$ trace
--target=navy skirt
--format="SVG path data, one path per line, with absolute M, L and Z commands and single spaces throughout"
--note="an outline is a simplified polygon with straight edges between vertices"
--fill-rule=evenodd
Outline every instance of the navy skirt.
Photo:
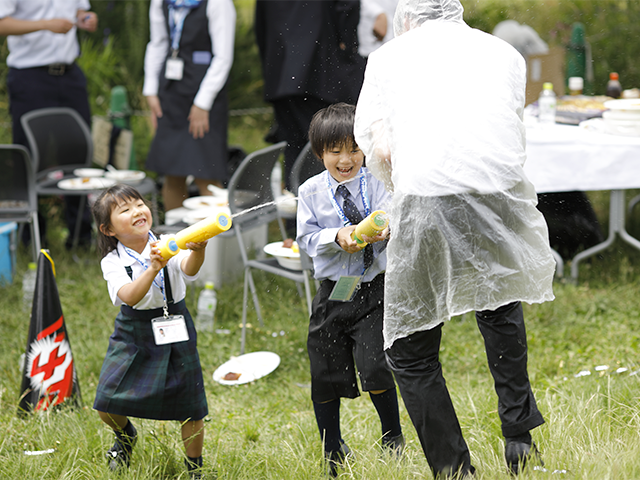
M 209 132 L 202 138 L 196 140 L 189 132 L 189 122 L 188 118 L 194 97 L 185 97 L 170 89 L 160 91 L 159 96 L 164 115 L 158 119 L 158 127 L 146 160 L 145 167 L 162 175 L 181 176 L 193 175 L 195 178 L 225 181 L 229 178 L 227 166 L 228 154 L 227 138 L 228 134 L 228 101 L 226 85 L 218 94 L 209 113 Z
M 162 309 L 138 310 L 123 306 L 115 321 L 114 333 L 110 337 L 108 350 L 101 371 L 93 409 L 113 414 L 160 420 L 200 420 L 208 414 L 202 371 L 198 353 L 196 333 L 192 319 L 183 300 L 168 307 L 171 314 L 184 315 L 189 335 L 188 341 L 164 345 L 155 345 L 150 319 L 162 316 Z

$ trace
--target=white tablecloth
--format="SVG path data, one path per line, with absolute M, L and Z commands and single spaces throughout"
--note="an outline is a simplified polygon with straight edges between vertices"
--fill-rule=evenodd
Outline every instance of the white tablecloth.
M 526 174 L 535 187 L 538 193 L 568 191 L 621 190 L 635 188 L 640 188 L 640 137 L 629 137 L 606 134 L 580 127 L 563 125 L 545 125 L 527 124 L 527 159 L 524 169 Z

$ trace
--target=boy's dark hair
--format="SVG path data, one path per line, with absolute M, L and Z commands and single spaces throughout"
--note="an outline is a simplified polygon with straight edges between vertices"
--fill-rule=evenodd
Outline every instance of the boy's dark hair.
M 317 158 L 322 159 L 323 151 L 331 148 L 345 146 L 349 148 L 357 147 L 354 135 L 354 130 L 355 106 L 345 103 L 336 103 L 318 111 L 313 117 L 310 126 L 308 135 L 312 151 Z
M 141 200 L 146 202 L 138 190 L 131 186 L 126 184 L 116 184 L 103 191 L 92 206 L 92 212 L 97 228 L 97 246 L 103 257 L 113 250 L 117 248 L 118 239 L 113 236 L 106 235 L 102 232 L 102 228 L 111 228 L 110 217 L 113 209 L 120 203 L 130 199 Z

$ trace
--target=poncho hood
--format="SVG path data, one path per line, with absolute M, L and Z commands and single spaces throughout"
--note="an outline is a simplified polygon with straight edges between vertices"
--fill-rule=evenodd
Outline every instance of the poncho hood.
M 463 7 L 459 0 L 400 0 L 397 6 L 394 18 L 394 32 L 396 37 L 411 29 L 417 28 L 427 21 L 436 20 L 464 23 L 463 16 Z

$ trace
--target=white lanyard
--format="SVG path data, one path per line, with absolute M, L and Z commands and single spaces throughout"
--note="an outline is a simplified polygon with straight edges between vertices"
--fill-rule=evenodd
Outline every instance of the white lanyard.
M 164 285 L 164 269 L 161 269 L 156 276 L 153 281 L 153 285 L 159 289 L 162 294 L 165 306 L 166 306 L 166 299 Z M 135 251 L 123 245 L 124 248 L 127 254 L 140 264 L 145 271 L 148 269 L 148 265 L 146 264 L 146 260 L 139 254 Z M 156 241 L 156 237 L 149 231 L 149 237 L 152 242 Z

